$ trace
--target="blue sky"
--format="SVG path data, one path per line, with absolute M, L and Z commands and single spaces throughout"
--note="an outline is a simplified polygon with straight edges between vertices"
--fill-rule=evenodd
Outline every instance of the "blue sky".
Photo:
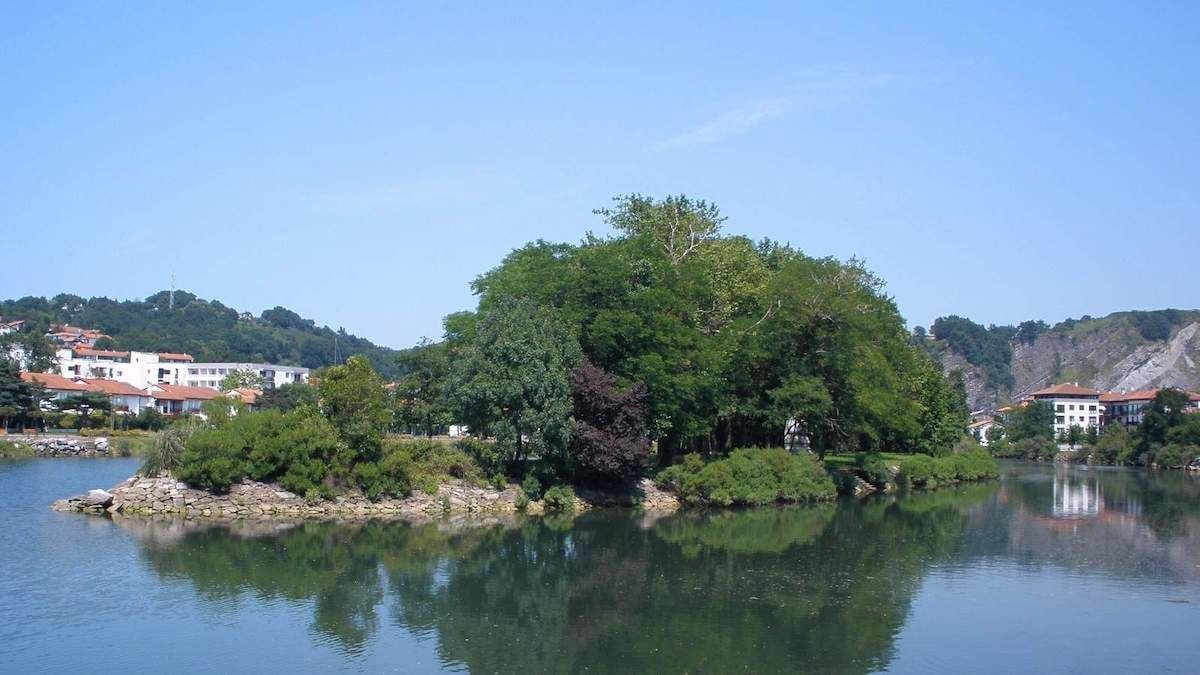
M 946 3 L 708 5 L 692 3 L 512 5 L 293 3 L 2 3 L 0 11 L 0 226 L 8 255 L 0 269 L 0 297 L 63 292 L 136 299 L 166 287 L 173 271 L 180 287 L 254 313 L 278 304 L 393 347 L 440 334 L 441 316 L 474 305 L 467 283 L 513 248 L 536 238 L 573 241 L 602 226 L 590 211 L 620 193 L 685 193 L 717 202 L 728 217 L 727 232 L 787 241 L 813 255 L 860 256 L 882 277 L 912 326 L 955 312 L 985 323 L 1061 318 L 1136 308 L 1197 307 L 1200 183 L 1200 3 Z

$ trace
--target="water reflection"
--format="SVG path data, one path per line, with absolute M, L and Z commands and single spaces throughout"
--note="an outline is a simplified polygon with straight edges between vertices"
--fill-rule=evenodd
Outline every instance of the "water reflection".
M 1017 466 L 1002 483 L 820 507 L 708 512 L 658 517 L 621 512 L 590 513 L 575 519 L 508 519 L 407 524 L 391 523 L 209 526 L 178 521 L 118 520 L 138 537 L 142 558 L 160 578 L 186 580 L 217 613 L 248 599 L 276 599 L 299 603 L 309 612 L 316 643 L 333 645 L 347 659 L 359 658 L 388 634 L 435 640 L 443 666 L 485 671 L 865 672 L 887 668 L 921 586 L 931 570 L 964 569 L 980 561 L 1003 559 L 1038 567 L 1052 565 L 1079 574 L 1166 584 L 1196 579 L 1200 552 L 1198 482 L 1142 473 Z
M 516 519 L 469 526 L 463 523 L 402 524 L 398 523 L 267 525 L 243 524 L 230 528 L 175 521 L 120 520 L 121 525 L 139 534 L 144 558 L 160 577 L 187 580 L 217 608 L 249 596 L 311 603 L 313 633 L 353 658 L 390 625 L 414 635 L 436 635 L 443 664 L 487 671 L 732 671 L 736 670 L 865 672 L 885 667 L 925 570 L 959 554 L 970 509 L 993 495 L 994 485 L 971 489 L 818 508 L 767 509 L 676 515 L 657 519 L 625 513 L 592 513 L 570 521 Z

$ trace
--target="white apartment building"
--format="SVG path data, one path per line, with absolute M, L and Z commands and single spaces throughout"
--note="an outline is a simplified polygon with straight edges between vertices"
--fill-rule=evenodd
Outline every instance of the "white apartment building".
M 109 379 L 124 382 L 140 389 L 145 389 L 153 385 L 164 384 L 218 389 L 221 381 L 228 374 L 239 371 L 250 371 L 262 378 L 264 387 L 271 388 L 288 384 L 308 381 L 309 369 L 300 367 L 247 363 L 196 363 L 191 355 L 180 353 L 151 353 L 147 352 L 102 350 L 81 347 L 72 349 L 62 349 L 57 352 L 58 371 L 66 378 Z
M 1035 401 L 1051 404 L 1055 414 L 1054 431 L 1056 437 L 1076 425 L 1085 430 L 1089 427 L 1100 428 L 1103 423 L 1104 408 L 1100 403 L 1100 392 L 1077 384 L 1067 383 L 1045 388 L 1031 393 L 1030 397 Z
M 184 379 L 180 384 L 188 386 L 218 389 L 221 382 L 227 375 L 238 372 L 252 372 L 260 378 L 265 389 L 276 388 L 287 384 L 304 383 L 308 381 L 309 369 L 301 367 L 251 363 L 194 363 L 186 365 Z

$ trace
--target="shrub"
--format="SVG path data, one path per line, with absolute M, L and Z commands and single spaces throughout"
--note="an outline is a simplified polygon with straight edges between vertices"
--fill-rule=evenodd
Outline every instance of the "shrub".
M 145 476 L 154 476 L 163 471 L 173 471 L 180 460 L 182 453 L 184 452 L 188 434 L 185 430 L 172 428 L 161 432 L 155 439 L 146 456 L 139 473 Z
M 514 503 L 517 510 L 522 511 L 526 510 L 530 502 L 529 497 L 523 492 L 518 492 L 515 498 Z
M 506 468 L 505 453 L 494 443 L 488 443 L 478 439 L 466 438 L 455 442 L 454 446 L 459 450 L 470 456 L 483 472 L 490 477 L 504 475 Z
M 575 508 L 575 502 L 576 496 L 574 490 L 570 486 L 562 485 L 557 485 L 547 490 L 542 499 L 544 507 L 547 511 L 560 512 L 572 512 Z
M 892 474 L 886 462 L 882 456 L 876 453 L 869 454 L 859 453 L 856 459 L 856 464 L 862 471 L 865 476 L 865 480 L 875 486 L 884 486 L 892 480 Z
M 539 500 L 542 496 L 542 485 L 538 478 L 530 472 L 524 479 L 521 484 L 522 492 L 530 500 Z
M 779 501 L 798 502 L 831 499 L 837 494 L 832 480 L 811 454 L 793 454 L 779 448 L 771 449 L 750 448 L 735 450 L 727 457 L 706 463 L 697 455 L 685 455 L 679 463 L 661 472 L 658 478 L 659 483 L 674 490 L 685 502 L 696 504 L 744 505 L 765 504 Z
M 958 481 L 977 481 L 998 476 L 999 470 L 995 460 L 984 450 L 977 448 L 943 457 L 936 458 L 925 455 L 913 455 L 902 460 L 899 478 L 900 483 L 915 487 L 931 488 Z

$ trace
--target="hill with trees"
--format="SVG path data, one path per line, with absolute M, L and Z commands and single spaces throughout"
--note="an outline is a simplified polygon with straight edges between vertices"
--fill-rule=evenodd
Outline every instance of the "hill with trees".
M 1078 319 L 1067 319 L 1052 326 L 1041 320 L 1027 320 L 1015 326 L 984 326 L 957 315 L 937 318 L 928 336 L 920 327 L 914 332 L 913 341 L 942 362 L 946 372 L 963 371 L 971 409 L 992 409 L 1044 386 L 1069 381 L 1101 390 L 1132 390 L 1156 387 L 1200 388 L 1200 310 L 1167 309 L 1150 311 L 1124 311 L 1097 318 L 1086 315 Z
M 219 362 L 261 362 L 317 368 L 328 366 L 354 355 L 363 355 L 380 374 L 389 379 L 398 376 L 397 350 L 383 347 L 339 329 L 321 326 L 284 307 L 269 308 L 256 317 L 227 306 L 216 300 L 206 300 L 186 291 L 175 291 L 173 308 L 169 291 L 161 291 L 141 300 L 114 300 L 103 297 L 84 298 L 78 295 L 60 294 L 51 298 L 33 297 L 0 301 L 0 315 L 8 319 L 25 319 L 28 323 L 22 333 L 5 336 L 11 340 L 34 341 L 55 323 L 100 329 L 112 338 L 100 341 L 97 347 L 127 350 L 187 352 L 200 361 Z

